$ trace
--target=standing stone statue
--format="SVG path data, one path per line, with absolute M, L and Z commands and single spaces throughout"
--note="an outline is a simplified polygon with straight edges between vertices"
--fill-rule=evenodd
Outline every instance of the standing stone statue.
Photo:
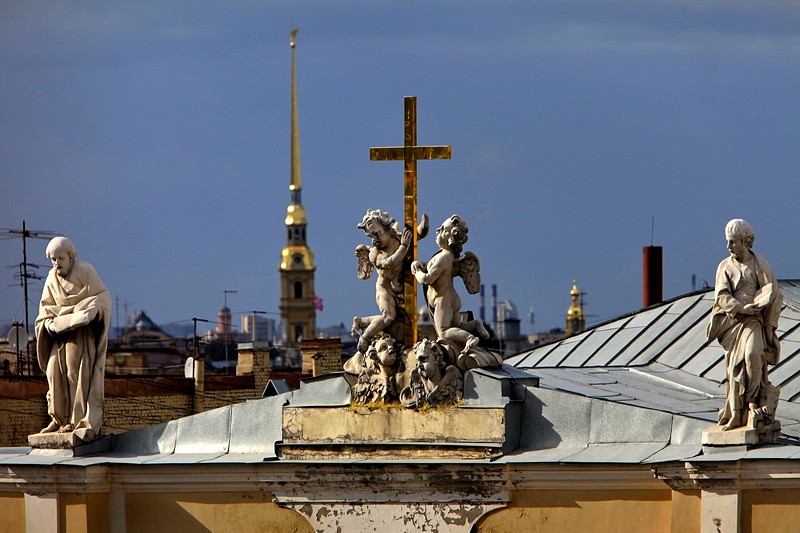
M 730 256 L 721 262 L 717 270 L 715 284 L 715 299 L 707 332 L 708 339 L 717 339 L 725 351 L 727 382 L 726 406 L 719 412 L 719 427 L 725 431 L 743 426 L 754 429 L 773 424 L 780 390 L 769 383 L 766 366 L 778 363 L 780 351 L 779 339 L 776 331 L 783 298 L 770 266 L 762 256 L 753 252 L 754 234 L 750 225 L 742 219 L 733 219 L 725 226 L 725 235 Z
M 46 280 L 35 325 L 39 365 L 46 374 L 48 383 L 47 404 L 51 422 L 40 433 L 71 433 L 84 441 L 91 441 L 100 436 L 103 412 L 104 379 L 111 301 L 110 295 L 90 263 L 76 261 L 76 249 L 67 237 L 56 237 L 47 245 L 46 256 L 54 264 Z

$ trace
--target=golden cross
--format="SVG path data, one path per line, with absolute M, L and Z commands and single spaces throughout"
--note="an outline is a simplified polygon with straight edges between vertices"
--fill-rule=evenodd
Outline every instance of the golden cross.
M 410 229 L 412 234 L 412 242 L 410 253 L 406 255 L 403 265 L 404 285 L 404 306 L 406 313 L 404 328 L 404 341 L 407 348 L 411 346 L 417 341 L 417 290 L 416 281 L 411 272 L 410 264 L 417 259 L 417 233 L 416 229 L 418 217 L 417 208 L 417 160 L 451 159 L 451 146 L 417 146 L 416 96 L 405 96 L 404 101 L 404 147 L 370 147 L 370 161 L 404 161 L 404 226 Z

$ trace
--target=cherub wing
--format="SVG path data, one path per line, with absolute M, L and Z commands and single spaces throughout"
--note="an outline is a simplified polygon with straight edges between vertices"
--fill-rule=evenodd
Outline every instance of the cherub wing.
M 356 247 L 355 252 L 357 259 L 357 275 L 359 279 L 366 280 L 371 277 L 374 269 L 374 266 L 369 257 L 369 248 L 365 245 L 361 244 Z
M 442 379 L 433 391 L 428 394 L 428 402 L 433 406 L 443 405 L 456 403 L 463 398 L 463 379 L 460 370 L 454 366 L 449 366 L 445 371 Z
M 480 274 L 480 263 L 478 258 L 473 252 L 465 252 L 460 258 L 456 259 L 454 267 L 454 276 L 460 276 L 463 280 L 469 294 L 477 294 L 480 290 L 481 279 Z

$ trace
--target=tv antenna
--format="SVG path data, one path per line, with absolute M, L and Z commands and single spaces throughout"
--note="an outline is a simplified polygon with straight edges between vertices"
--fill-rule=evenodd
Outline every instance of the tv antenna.
M 31 230 L 27 229 L 26 223 L 23 219 L 22 225 L 22 229 L 16 229 L 4 228 L 0 229 L 0 240 L 16 238 L 21 238 L 23 245 L 23 261 L 19 266 L 19 274 L 15 274 L 15 279 L 19 279 L 23 287 L 24 295 L 25 317 L 25 329 L 26 333 L 30 334 L 29 317 L 28 286 L 28 279 L 42 279 L 39 275 L 34 272 L 29 272 L 29 267 L 36 269 L 40 267 L 40 265 L 29 263 L 27 257 L 27 238 L 47 240 L 59 235 L 51 231 L 41 230 Z M 30 348 L 26 344 L 26 357 L 30 362 Z

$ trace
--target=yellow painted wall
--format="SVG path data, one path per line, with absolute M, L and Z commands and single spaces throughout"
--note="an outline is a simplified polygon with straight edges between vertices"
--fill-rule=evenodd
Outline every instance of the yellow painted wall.
M 671 533 L 672 509 L 672 498 L 670 489 L 658 490 L 598 491 L 515 491 L 509 507 L 489 514 L 477 526 L 476 531 L 480 533 L 499 533 L 573 531 L 594 531 L 638 533 Z
M 22 532 L 25 531 L 25 508 L 24 493 L 0 493 L 0 531 L 4 531 L 13 532 L 18 531 Z
M 800 489 L 762 489 L 743 491 L 741 505 L 741 532 L 746 533 L 766 533 L 795 532 L 800 531 Z
M 672 491 L 671 524 L 670 533 L 694 533 L 700 531 L 701 523 L 701 490 L 690 490 L 678 491 Z
M 268 492 L 251 492 L 247 493 L 127 493 L 126 498 L 126 525 L 128 531 L 141 533 L 173 531 L 182 533 L 235 532 L 240 533 L 278 531 L 286 533 L 313 533 L 313 528 L 301 515 L 293 511 L 281 508 L 272 502 L 272 495 Z
M 59 502 L 60 507 L 59 514 L 62 522 L 61 527 L 65 533 L 101 533 L 109 530 L 108 493 L 62 493 Z

